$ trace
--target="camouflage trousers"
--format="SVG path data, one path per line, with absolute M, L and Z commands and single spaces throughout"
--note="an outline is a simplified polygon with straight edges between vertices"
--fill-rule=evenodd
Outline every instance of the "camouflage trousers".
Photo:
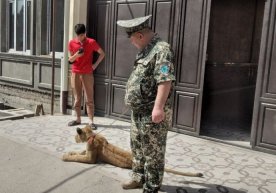
M 131 147 L 133 158 L 132 175 L 132 179 L 136 181 L 144 183 L 144 192 L 156 192 L 161 186 L 163 178 L 165 161 L 165 155 L 167 134 L 168 130 L 171 126 L 172 114 L 172 109 L 165 108 L 166 116 L 165 120 L 158 124 L 152 123 L 151 110 L 149 113 L 133 111 L 131 116 L 132 122 L 131 132 L 130 136 L 131 140 Z

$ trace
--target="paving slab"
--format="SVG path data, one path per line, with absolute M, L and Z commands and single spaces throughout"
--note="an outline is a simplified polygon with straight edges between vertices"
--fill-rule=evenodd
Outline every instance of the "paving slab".
M 173 132 L 169 132 L 168 137 L 166 153 L 166 167 L 181 171 L 200 172 L 204 173 L 204 178 L 198 178 L 184 177 L 171 174 L 165 174 L 162 188 L 162 192 L 181 193 L 227 193 L 274 193 L 276 189 L 276 156 L 243 148 L 237 147 Z M 12 121 L 2 121 L 0 128 L 0 136 L 16 142 L 21 143 L 40 152 L 46 153 L 58 159 L 61 158 L 62 154 L 69 151 L 80 151 L 85 149 L 85 144 L 75 144 L 74 139 L 75 131 L 76 127 L 68 127 L 67 123 L 74 118 L 73 116 L 44 116 Z M 95 123 L 99 126 L 97 131 L 106 137 L 109 142 L 127 150 L 130 150 L 129 141 L 130 123 L 103 117 L 95 117 Z M 110 178 L 122 181 L 129 178 L 131 171 L 106 164 L 97 164 L 97 168 L 99 172 L 107 173 Z M 93 165 L 78 163 L 84 167 L 93 167 Z M 72 163 L 58 162 L 65 167 Z M 88 118 L 83 118 L 83 124 L 88 123 Z M 121 189 L 117 191 L 123 192 Z M 103 192 L 110 192 L 108 190 Z

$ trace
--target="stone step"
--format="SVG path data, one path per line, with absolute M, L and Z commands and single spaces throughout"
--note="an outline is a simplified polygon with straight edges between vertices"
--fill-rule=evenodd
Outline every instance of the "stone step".
M 21 119 L 29 117 L 33 117 L 34 116 L 34 112 L 31 111 L 23 108 L 16 108 L 16 109 L 0 110 L 0 121 L 7 120 L 12 120 Z

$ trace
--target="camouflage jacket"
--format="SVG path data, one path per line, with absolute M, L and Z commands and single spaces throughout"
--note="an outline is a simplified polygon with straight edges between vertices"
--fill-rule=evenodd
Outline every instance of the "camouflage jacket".
M 152 110 L 156 98 L 157 92 L 157 88 L 159 83 L 167 81 L 175 81 L 173 61 L 173 54 L 171 50 L 170 45 L 162 40 L 156 34 L 150 42 L 137 56 L 134 64 L 134 68 L 128 80 L 126 90 L 125 100 L 125 104 L 133 110 L 143 110 L 145 109 Z M 167 101 L 165 105 L 171 105 L 171 95 L 170 93 Z

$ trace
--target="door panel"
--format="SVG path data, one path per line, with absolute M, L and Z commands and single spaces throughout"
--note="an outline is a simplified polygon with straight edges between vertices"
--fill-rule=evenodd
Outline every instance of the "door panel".
M 271 63 L 269 68 L 269 72 L 266 82 L 267 80 L 268 87 L 267 85 L 267 90 L 266 92 L 272 95 L 274 95 L 274 99 L 276 95 L 276 65 L 275 66 L 276 60 L 276 32 L 273 37 L 274 41 L 272 45 L 272 50 Z
M 97 110 L 97 113 L 103 115 L 107 113 L 107 105 L 109 88 L 109 84 L 108 83 L 100 82 L 95 82 L 94 89 L 94 96 L 95 106 L 95 110 Z
M 125 118 L 126 118 L 130 116 L 130 111 L 126 112 L 124 112 L 126 108 L 124 103 L 125 87 L 121 85 L 112 84 L 112 97 L 111 106 L 111 115 L 115 116 L 119 116 L 123 113 L 125 113 L 126 114 L 122 116 Z
M 116 31 L 115 36 L 115 50 L 114 48 L 115 55 L 114 62 L 114 67 L 112 75 L 113 79 L 126 81 L 130 74 L 132 70 L 134 61 L 137 53 L 137 49 L 132 45 L 131 46 L 130 39 L 126 37 L 128 36 L 123 28 L 116 25 L 116 20 L 128 19 L 145 16 L 148 13 L 149 3 L 148 1 L 138 1 L 130 2 L 126 1 L 118 2 L 116 0 L 115 8 L 115 12 L 116 14 L 114 20 L 114 26 Z
M 175 108 L 175 127 L 191 132 L 195 132 L 196 130 L 196 126 L 197 116 L 198 118 L 197 112 L 199 97 L 197 94 L 194 94 L 182 92 L 176 92 L 176 99 L 175 103 L 179 105 L 176 105 Z
M 154 21 L 153 28 L 155 32 L 157 32 L 162 39 L 168 42 L 170 42 L 171 32 L 172 34 L 172 28 L 171 30 L 173 19 L 172 21 L 171 17 L 164 17 L 164 13 L 165 14 L 169 16 L 172 16 L 172 2 L 169 0 L 164 1 L 158 0 L 154 0 L 154 5 L 153 9 L 154 16 L 153 14 Z
M 260 120 L 258 126 L 259 127 L 258 129 L 257 146 L 260 146 L 271 149 L 276 150 L 276 142 L 275 138 L 276 134 L 276 118 L 275 120 L 276 114 L 276 105 L 269 105 L 265 103 L 261 103 L 260 112 L 260 116 L 259 114 Z
M 205 63 L 208 32 L 210 8 L 211 1 L 207 0 L 188 0 L 186 1 L 182 1 L 181 9 L 182 13 L 180 31 L 180 45 L 177 55 L 177 68 L 175 94 L 175 103 L 174 107 L 176 110 L 174 116 L 174 126 L 181 129 L 176 131 L 198 135 L 200 127 L 201 109 L 203 91 L 203 87 Z M 179 95 L 179 92 L 186 92 L 185 97 Z
M 253 148 L 269 152 L 276 153 L 276 145 L 275 141 L 276 137 L 276 106 L 275 81 L 276 71 L 275 73 L 276 65 L 275 49 L 276 23 L 275 17 L 276 15 L 276 1 L 270 0 L 265 1 L 265 8 L 263 25 L 262 38 L 260 53 L 259 65 L 256 91 L 254 109 L 252 128 L 252 132 L 251 143 Z
M 109 72 L 110 55 L 111 35 L 110 20 L 111 22 L 112 5 L 110 1 L 106 1 L 108 2 L 97 2 L 96 5 L 96 21 L 95 25 L 97 26 L 96 35 L 96 37 L 97 41 L 103 50 L 104 50 L 107 57 L 103 60 L 96 70 L 96 76 L 106 78 L 108 78 L 109 75 L 108 70 Z
M 135 0 L 133 1 L 114 1 L 114 10 L 113 22 L 114 34 L 113 38 L 114 43 L 113 48 L 113 52 L 111 82 L 112 84 L 111 89 L 110 111 L 110 115 L 115 116 L 121 116 L 122 113 L 126 113 L 121 117 L 126 118 L 130 118 L 130 112 L 124 112 L 126 108 L 124 101 L 125 89 L 125 85 L 132 70 L 135 58 L 138 51 L 131 43 L 124 29 L 116 24 L 116 21 L 121 20 L 144 16 L 148 14 L 150 5 L 149 0 Z
M 94 73 L 95 80 L 94 89 L 95 111 L 97 115 L 104 115 L 108 114 L 110 108 L 109 104 L 110 98 L 110 82 L 109 82 L 111 75 L 111 67 L 110 62 L 111 64 L 112 48 L 112 38 L 113 34 L 111 24 L 112 20 L 113 8 L 113 2 L 110 0 L 105 1 L 88 1 L 88 15 L 87 32 L 88 36 L 93 38 L 97 40 L 97 41 L 101 47 L 105 52 L 105 57 Z M 95 54 L 94 59 L 95 61 L 97 58 L 97 54 Z
M 203 63 L 203 48 L 205 39 L 203 35 L 204 35 L 206 29 L 204 28 L 206 22 L 208 23 L 206 16 L 206 11 L 210 9 L 209 1 L 199 0 L 187 0 L 183 5 L 183 12 L 181 32 L 182 35 L 181 40 L 182 46 L 179 51 L 180 63 L 178 72 L 177 77 L 177 84 L 186 87 L 193 87 L 200 88 L 199 79 L 200 81 L 201 70 Z

